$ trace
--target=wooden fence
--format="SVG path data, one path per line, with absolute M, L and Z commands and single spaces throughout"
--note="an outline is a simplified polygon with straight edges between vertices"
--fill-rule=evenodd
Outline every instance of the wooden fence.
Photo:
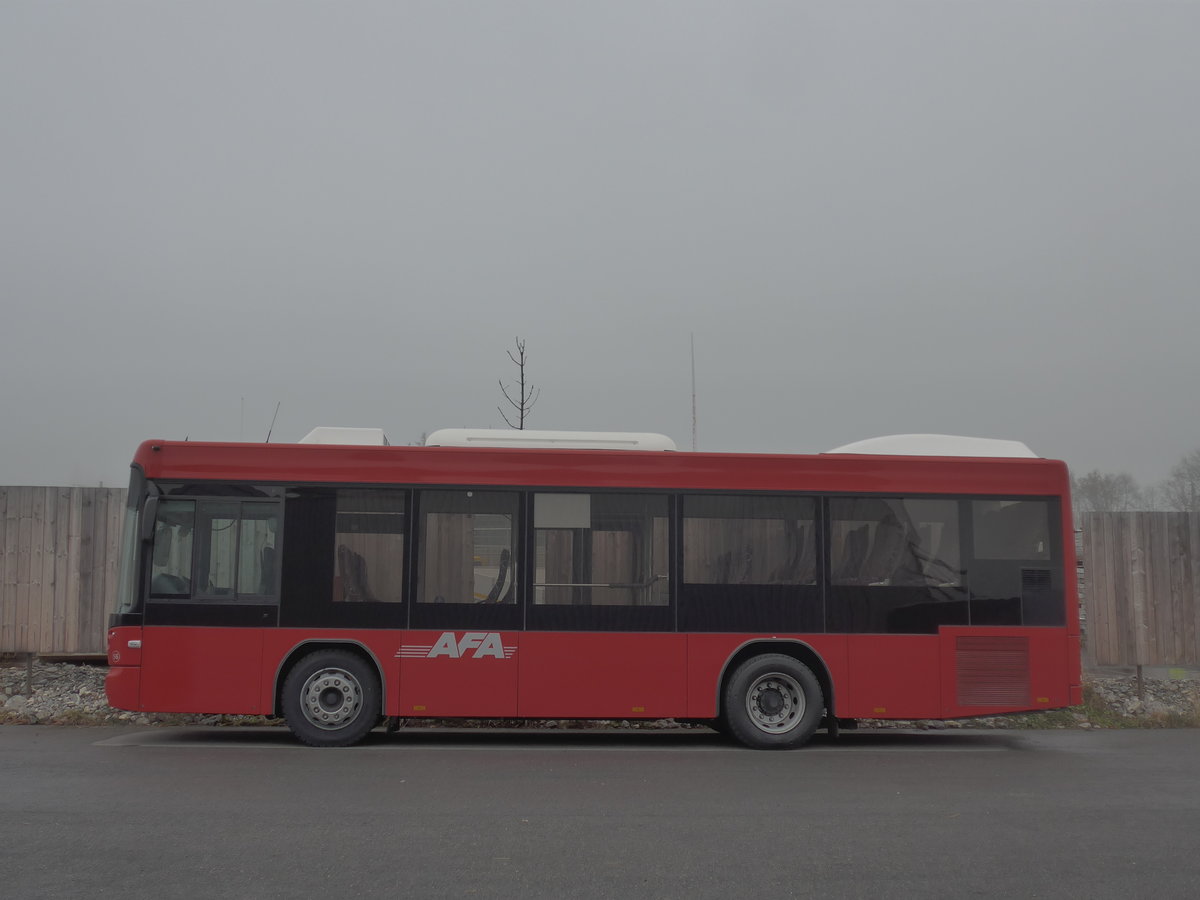
M 1088 513 L 1083 516 L 1083 566 L 1087 576 L 1086 609 L 1086 659 L 1097 665 L 1149 666 L 1200 666 L 1200 513 L 1124 512 L 1120 513 Z
M 33 653 L 46 656 L 104 655 L 107 614 L 115 609 L 120 538 L 126 492 L 124 488 L 0 487 L 0 653 Z

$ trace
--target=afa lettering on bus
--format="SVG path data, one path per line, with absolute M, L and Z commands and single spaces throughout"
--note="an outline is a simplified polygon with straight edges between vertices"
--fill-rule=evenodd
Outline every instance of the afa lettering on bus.
M 517 649 L 515 645 L 504 645 L 499 632 L 465 632 L 459 637 L 457 632 L 443 632 L 434 644 L 410 644 L 402 645 L 395 655 L 399 658 L 436 658 L 441 657 L 456 658 L 485 658 L 508 659 L 512 657 Z

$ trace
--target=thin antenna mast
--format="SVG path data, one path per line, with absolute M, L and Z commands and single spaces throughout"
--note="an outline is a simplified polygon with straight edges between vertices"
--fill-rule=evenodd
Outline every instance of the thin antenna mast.
M 281 400 L 277 404 L 276 409 L 271 422 L 265 442 L 269 444 L 269 442 L 278 413 L 279 409 L 281 405 Z
M 693 452 L 697 450 L 697 429 L 696 396 L 695 361 L 694 338 L 694 332 L 690 334 L 691 346 L 691 390 L 692 412 L 692 448 Z

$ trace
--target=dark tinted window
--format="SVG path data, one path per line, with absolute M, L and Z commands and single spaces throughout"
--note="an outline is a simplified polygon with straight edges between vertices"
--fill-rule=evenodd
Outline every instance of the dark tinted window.
M 733 496 L 687 496 L 682 499 L 683 537 L 682 541 L 683 575 L 680 593 L 680 628 L 684 630 L 773 631 L 821 631 L 824 626 L 818 585 L 818 542 L 815 501 L 809 497 Z
M 1062 625 L 1065 621 L 1061 540 L 1052 524 L 1059 521 L 1059 505 L 1056 501 L 1019 499 L 982 499 L 971 501 L 974 558 L 971 563 L 971 623 L 982 625 Z
M 829 613 L 832 628 L 840 631 L 886 633 L 935 633 L 939 625 L 967 624 L 968 613 L 962 561 L 958 500 L 858 497 L 830 500 L 831 586 Z

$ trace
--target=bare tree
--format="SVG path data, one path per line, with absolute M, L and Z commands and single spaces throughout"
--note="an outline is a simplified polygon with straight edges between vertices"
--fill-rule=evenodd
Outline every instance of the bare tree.
M 1072 499 L 1075 513 L 1106 511 L 1128 511 L 1145 507 L 1143 494 L 1133 477 L 1127 473 L 1109 474 L 1093 470 L 1078 478 L 1072 477 Z
M 506 386 L 501 379 L 499 385 L 505 400 L 515 409 L 517 422 L 513 423 L 502 407 L 497 407 L 503 419 L 510 428 L 523 430 L 527 416 L 540 395 L 540 390 L 526 380 L 526 366 L 528 359 L 525 350 L 525 341 L 515 337 L 516 354 L 508 350 L 509 359 L 518 367 L 519 379 L 515 400 L 509 386 Z
M 1188 454 L 1173 467 L 1170 475 L 1161 488 L 1161 494 L 1167 507 L 1174 510 L 1187 512 L 1200 511 L 1200 448 Z

